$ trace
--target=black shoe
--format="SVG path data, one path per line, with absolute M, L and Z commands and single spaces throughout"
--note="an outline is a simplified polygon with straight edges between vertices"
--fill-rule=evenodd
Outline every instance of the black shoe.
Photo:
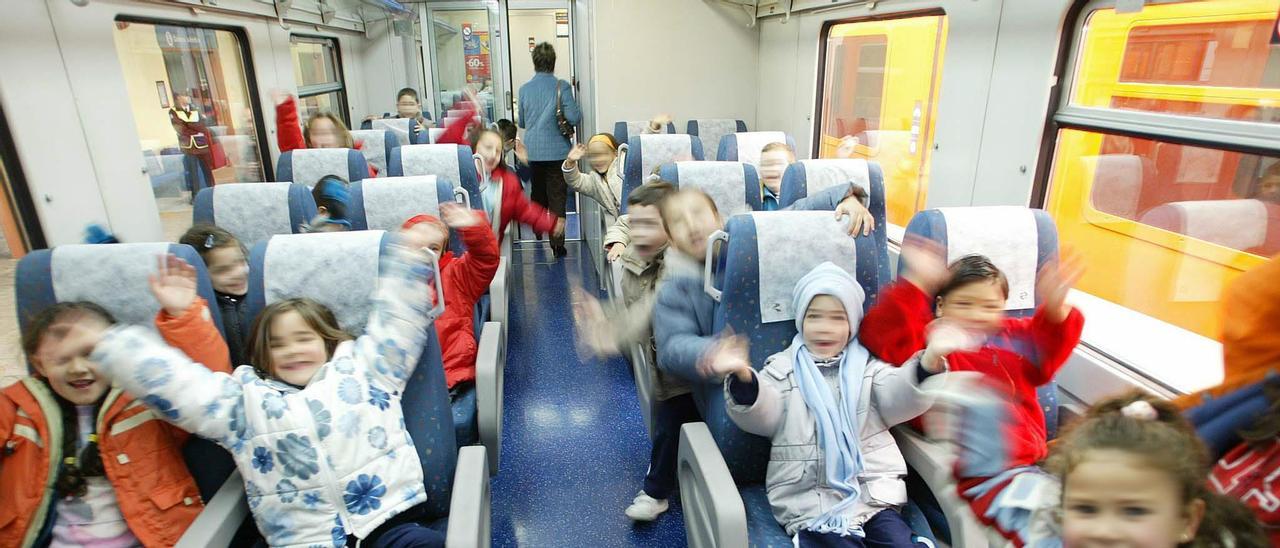
M 556 258 L 562 258 L 567 256 L 567 249 L 563 246 L 553 248 L 553 253 Z

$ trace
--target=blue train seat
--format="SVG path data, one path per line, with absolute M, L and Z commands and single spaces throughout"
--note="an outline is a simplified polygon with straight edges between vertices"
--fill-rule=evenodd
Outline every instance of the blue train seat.
M 310 189 L 323 177 L 334 174 L 344 177 L 347 181 L 352 182 L 369 177 L 368 165 L 361 152 L 353 149 L 330 148 L 328 149 L 298 149 L 282 153 L 279 159 L 276 174 L 277 181 L 288 181 L 305 185 Z
M 878 246 L 887 248 L 887 239 L 883 172 L 878 162 L 859 159 L 818 159 L 816 160 L 800 160 L 788 166 L 784 173 L 779 194 L 779 206 L 785 208 L 799 200 L 837 185 L 852 183 L 861 187 L 868 192 L 868 207 L 871 211 L 876 222 L 876 229 L 873 234 Z
M 620 200 L 622 212 L 625 212 L 627 199 L 631 191 L 645 182 L 655 169 L 663 164 L 704 159 L 701 141 L 696 137 L 680 134 L 648 134 L 633 136 L 620 147 L 619 153 L 623 155 L 623 188 Z
M 361 143 L 360 151 L 364 156 L 367 163 L 376 169 L 379 177 L 387 177 L 387 167 L 390 161 L 391 151 L 401 145 L 392 130 L 351 130 L 354 139 Z
M 776 142 L 783 142 L 796 149 L 795 141 L 790 135 L 779 131 L 758 131 L 734 133 L 723 136 L 715 146 L 717 151 L 716 159 L 720 161 L 742 161 L 758 166 L 762 150 L 766 145 Z
M 299 233 L 304 225 L 317 215 L 317 208 L 310 190 L 304 185 L 284 182 L 276 183 L 246 183 L 223 185 L 203 190 L 196 197 L 193 209 L 193 224 L 210 224 L 225 229 L 247 246 L 276 234 Z
M 640 136 L 649 127 L 650 123 L 647 119 L 643 121 L 620 121 L 615 123 L 613 135 L 619 144 L 628 142 L 631 137 Z M 663 134 L 676 134 L 676 129 L 673 122 L 669 122 L 663 129 Z
M 695 119 L 687 121 L 687 133 L 700 138 L 704 144 L 704 152 L 711 160 L 717 157 L 719 144 L 724 136 L 736 133 L 745 133 L 749 131 L 747 124 L 743 120 L 729 119 Z
M 752 164 L 739 162 L 697 161 L 686 161 L 660 166 L 660 178 L 674 184 L 680 188 L 696 188 L 703 191 L 711 197 L 722 217 L 726 219 L 738 214 L 762 210 L 759 174 L 757 170 Z
M 455 186 L 465 189 L 474 200 L 473 207 L 479 206 L 479 176 L 476 166 L 475 156 L 469 146 L 453 144 L 419 144 L 399 147 L 392 152 L 388 173 L 391 177 L 434 175 L 450 182 Z

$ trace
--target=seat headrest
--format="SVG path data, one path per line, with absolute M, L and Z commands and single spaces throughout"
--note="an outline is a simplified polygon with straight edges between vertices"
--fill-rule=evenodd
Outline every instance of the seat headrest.
M 400 146 L 394 132 L 389 130 L 351 130 L 353 138 L 362 144 L 360 151 L 363 153 L 367 163 L 375 167 L 379 176 L 386 176 L 391 149 Z
M 428 143 L 433 144 L 437 143 L 438 139 L 444 133 L 446 129 L 438 127 L 434 127 L 428 129 Z
M 805 186 L 806 196 L 815 194 L 833 186 L 852 182 L 870 194 L 871 190 L 871 178 L 870 169 L 867 161 L 863 159 L 818 159 L 816 160 L 801 160 L 788 168 L 784 175 L 783 185 L 786 186 L 788 176 L 801 177 Z M 793 175 L 793 166 L 797 172 Z
M 424 213 L 438 216 L 440 201 L 452 201 L 453 187 L 447 180 L 431 175 L 418 176 L 391 177 L 360 185 L 352 185 L 352 221 L 354 230 L 396 230 L 408 219 L 414 215 Z
M 281 182 L 277 183 L 247 183 L 225 184 L 201 190 L 196 197 L 193 209 L 193 224 L 212 224 L 228 231 L 247 246 L 276 234 L 288 234 L 300 232 L 302 226 L 317 215 L 317 208 L 310 190 L 300 184 Z
M 1052 230 L 1052 223 L 1042 211 L 1020 206 L 988 206 L 983 207 L 942 207 L 936 210 L 941 219 L 944 238 L 931 238 L 945 245 L 947 252 L 947 264 L 973 254 L 986 256 L 1009 279 L 1009 301 L 1005 301 L 1005 310 L 1036 310 L 1036 276 L 1045 259 L 1044 254 L 1058 255 L 1056 230 Z M 1041 220 L 1036 218 L 1043 214 L 1050 231 L 1042 236 Z M 908 233 L 915 232 L 908 227 Z
M 411 138 L 417 125 L 416 121 L 410 118 L 384 118 L 372 120 L 371 129 L 378 130 L 390 131 L 394 133 L 400 146 L 411 145 Z
M 17 313 L 21 330 L 25 331 L 34 317 L 46 308 L 60 302 L 89 301 L 98 304 L 111 313 L 119 322 L 141 325 L 154 330 L 154 321 L 160 306 L 149 290 L 148 279 L 157 269 L 157 257 L 172 253 L 193 266 L 197 273 L 197 293 L 209 303 L 214 322 L 221 330 L 222 320 L 204 263 L 194 249 L 185 245 L 160 242 L 152 243 L 69 245 L 31 252 L 18 263 L 15 276 Z
M 1133 154 L 1107 154 L 1080 158 L 1085 165 L 1087 172 L 1093 172 L 1090 200 L 1093 206 L 1100 211 L 1130 219 L 1135 219 L 1144 178 L 1144 171 L 1154 169 L 1154 165 L 1151 161 Z
M 368 176 L 368 165 L 361 153 L 355 149 L 337 148 L 327 149 L 298 149 L 281 154 L 276 175 L 277 179 L 306 185 L 309 188 L 314 187 L 319 180 L 328 175 L 338 175 L 350 182 L 363 179 Z
M 1208 242 L 1238 250 L 1248 250 L 1260 247 L 1266 242 L 1269 222 L 1266 203 L 1256 199 L 1236 199 L 1232 200 L 1213 200 L 1170 202 L 1151 209 L 1143 215 L 1140 222 Z
M 694 119 L 687 122 L 687 133 L 699 137 L 703 143 L 705 155 L 714 159 L 718 155 L 719 143 L 723 137 L 730 134 L 747 132 L 748 129 L 744 121 L 732 119 Z
M 624 205 L 630 191 L 646 181 L 658 166 L 669 163 L 697 160 L 704 160 L 700 141 L 697 137 L 681 134 L 650 134 L 633 136 L 627 141 L 624 168 L 624 186 L 621 200 Z
M 759 308 L 761 323 L 768 323 L 794 320 L 796 311 L 792 310 L 792 293 L 797 281 L 819 264 L 831 262 L 851 273 L 857 273 L 857 256 L 854 239 L 849 236 L 843 224 L 829 212 L 757 212 L 750 215 L 756 233 L 756 252 L 759 262 Z M 742 223 L 747 215 L 730 221 Z
M 279 235 L 255 245 L 251 253 L 251 273 L 249 297 L 247 301 L 248 317 L 256 318 L 263 308 L 277 301 L 297 297 L 307 297 L 327 306 L 335 315 L 341 328 L 355 335 L 362 333 L 372 307 L 372 299 L 377 283 L 381 255 L 389 237 L 385 231 L 361 231 Z
M 758 166 L 762 150 L 767 145 L 776 142 L 785 142 L 795 151 L 795 143 L 791 136 L 779 131 L 736 132 L 725 136 L 719 145 L 717 159 L 721 161 L 742 161 Z
M 672 182 L 682 188 L 697 188 L 711 197 L 722 217 L 727 219 L 735 215 L 747 213 L 760 209 L 760 183 L 755 167 L 745 163 L 735 162 L 689 161 L 665 165 L 661 167 L 662 178 Z
M 621 143 L 625 143 L 632 137 L 638 136 L 643 134 L 650 124 L 647 119 L 642 121 L 620 121 L 615 123 L 614 132 L 614 136 L 617 141 Z M 670 122 L 662 128 L 662 134 L 672 134 L 676 133 L 674 123 Z

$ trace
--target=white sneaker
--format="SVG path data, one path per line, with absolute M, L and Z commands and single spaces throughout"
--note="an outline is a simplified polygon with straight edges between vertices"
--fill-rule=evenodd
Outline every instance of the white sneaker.
M 667 500 L 661 500 L 651 497 L 641 490 L 635 498 L 630 506 L 625 510 L 625 514 L 631 519 L 637 521 L 654 521 L 660 515 L 668 510 L 669 505 Z

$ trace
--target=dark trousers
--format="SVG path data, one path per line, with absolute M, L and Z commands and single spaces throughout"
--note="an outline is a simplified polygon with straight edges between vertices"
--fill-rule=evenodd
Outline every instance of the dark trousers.
M 681 426 L 686 423 L 703 421 L 691 394 L 685 394 L 662 401 L 654 401 L 654 436 L 650 464 L 644 483 L 644 492 L 655 499 L 668 499 L 677 485 L 677 461 Z
M 914 534 L 898 510 L 888 509 L 877 514 L 863 526 L 866 537 L 842 536 L 834 534 L 822 534 L 802 529 L 798 534 L 798 548 L 912 548 L 926 545 L 913 541 Z
M 184 160 L 185 178 L 187 185 L 187 190 L 191 191 L 193 198 L 201 190 L 215 185 L 214 176 L 212 170 L 212 156 L 209 148 L 205 148 L 203 152 L 195 153 L 184 151 L 185 156 Z
M 531 161 L 532 179 L 531 197 L 532 201 L 541 205 L 561 219 L 565 218 L 567 198 L 567 187 L 561 167 L 564 160 L 555 161 Z M 553 249 L 563 249 L 565 240 L 563 236 L 552 236 L 550 242 Z

